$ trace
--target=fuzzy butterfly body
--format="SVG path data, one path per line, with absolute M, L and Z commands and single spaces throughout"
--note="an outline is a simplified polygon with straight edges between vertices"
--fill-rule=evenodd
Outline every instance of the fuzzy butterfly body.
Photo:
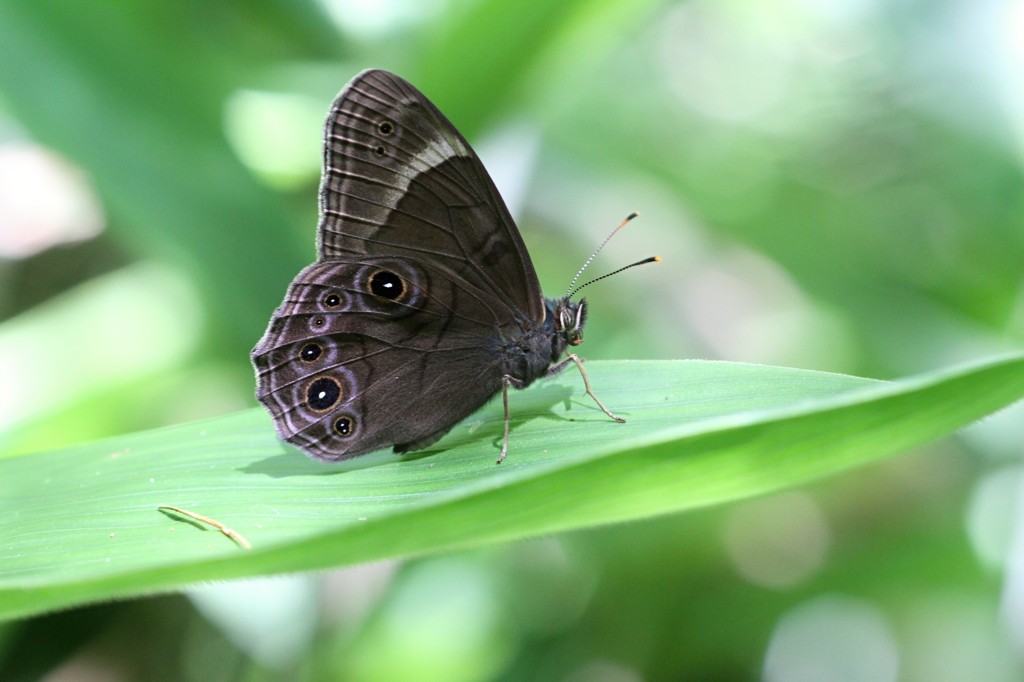
M 508 387 L 521 388 L 574 362 L 583 370 L 575 355 L 563 356 L 568 346 L 581 344 L 587 302 L 544 297 L 527 250 L 495 186 L 472 148 L 437 108 L 409 83 L 390 73 L 373 69 L 357 75 L 334 100 L 325 125 L 316 262 L 297 274 L 251 357 L 257 374 L 257 397 L 273 417 L 279 435 L 318 460 L 339 461 L 389 446 L 400 452 L 426 448 L 499 392 L 504 392 L 506 413 L 502 459 L 508 444 Z

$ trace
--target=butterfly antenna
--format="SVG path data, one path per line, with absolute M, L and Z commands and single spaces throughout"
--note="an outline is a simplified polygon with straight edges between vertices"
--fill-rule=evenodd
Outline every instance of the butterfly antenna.
M 584 271 L 598 254 L 616 233 L 632 220 L 638 216 L 638 212 L 632 212 L 615 228 L 606 237 L 584 263 L 573 278 L 567 290 L 565 298 L 570 298 L 578 289 L 573 288 L 575 284 Z M 583 288 L 582 285 L 579 289 Z
M 636 266 L 654 262 L 659 262 L 663 259 L 657 256 L 653 256 L 633 263 L 591 280 L 570 291 L 565 298 L 569 298 L 587 286 L 601 280 Z

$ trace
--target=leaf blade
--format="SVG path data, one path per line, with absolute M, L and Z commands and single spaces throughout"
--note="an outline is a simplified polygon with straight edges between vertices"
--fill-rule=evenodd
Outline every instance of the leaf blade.
M 12 617 L 90 601 L 174 589 L 195 581 L 311 569 L 448 550 L 687 510 L 789 487 L 874 461 L 931 440 L 1024 396 L 1024 356 L 888 383 L 837 375 L 731 363 L 675 362 L 612 362 L 587 365 L 601 397 L 631 418 L 627 425 L 613 424 L 592 407 L 570 376 L 515 395 L 515 422 L 509 459 L 499 467 L 492 464 L 501 429 L 500 405 L 492 403 L 454 430 L 436 455 L 400 460 L 389 453 L 370 455 L 338 469 L 312 462 L 276 441 L 264 415 L 256 409 L 214 420 L 0 462 L 0 479 L 10 483 L 0 523 L 7 558 L 0 567 L 0 616 Z M 243 554 L 219 532 L 172 521 L 156 510 L 169 504 L 210 516 L 245 534 L 255 548 Z M 585 422 L 571 429 L 565 419 Z

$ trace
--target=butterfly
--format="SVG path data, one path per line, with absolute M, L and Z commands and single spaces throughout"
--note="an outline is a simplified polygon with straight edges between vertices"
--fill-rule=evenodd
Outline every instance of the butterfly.
M 316 261 L 297 274 L 251 357 L 257 376 L 256 396 L 272 416 L 279 436 L 318 460 L 340 461 L 386 447 L 400 453 L 426 448 L 501 391 L 504 405 L 504 436 L 498 463 L 505 459 L 509 443 L 508 388 L 523 388 L 574 363 L 582 374 L 586 392 L 609 418 L 622 423 L 594 394 L 580 359 L 567 350 L 581 344 L 588 311 L 586 299 L 545 298 L 519 231 L 483 164 L 463 136 L 423 94 L 402 78 L 382 70 L 367 70 L 354 77 L 334 100 L 325 123 Z

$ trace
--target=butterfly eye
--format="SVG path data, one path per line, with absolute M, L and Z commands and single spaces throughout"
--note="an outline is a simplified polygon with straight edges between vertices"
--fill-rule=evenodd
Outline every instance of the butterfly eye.
M 395 130 L 394 124 L 389 121 L 385 120 L 378 123 L 378 130 L 381 135 L 385 136 L 389 136 L 393 134 Z
M 333 424 L 334 433 L 343 437 L 346 437 L 352 434 L 355 430 L 355 426 L 353 420 L 346 415 L 335 420 Z
M 392 272 L 385 270 L 378 270 L 371 275 L 369 282 L 371 292 L 376 296 L 394 301 L 400 299 L 404 294 L 406 290 L 405 283 L 400 276 Z
M 329 377 L 321 377 L 311 382 L 307 389 L 306 396 L 309 407 L 315 411 L 320 412 L 326 411 L 338 402 L 342 395 L 341 387 L 338 381 Z
M 300 351 L 300 357 L 303 362 L 313 362 L 321 356 L 323 348 L 319 344 L 313 343 L 307 343 Z
M 329 308 L 333 308 L 337 307 L 341 304 L 342 300 L 340 295 L 336 293 L 330 293 L 324 297 L 323 301 L 323 305 Z

